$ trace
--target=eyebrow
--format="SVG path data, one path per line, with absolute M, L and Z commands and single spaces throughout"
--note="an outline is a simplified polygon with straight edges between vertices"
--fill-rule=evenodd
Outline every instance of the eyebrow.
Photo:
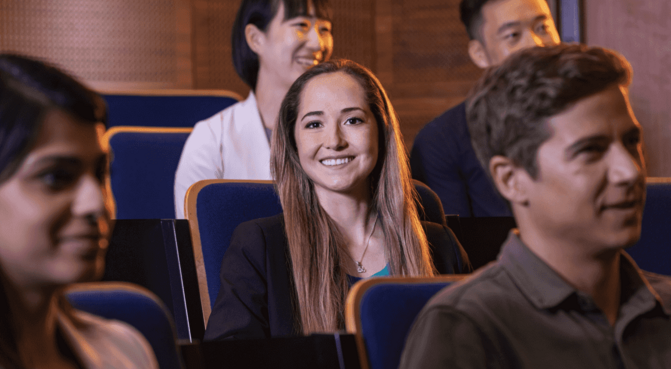
M 610 140 L 610 138 L 604 135 L 595 135 L 593 136 L 589 136 L 581 139 L 575 142 L 565 149 L 565 158 L 570 159 L 576 156 L 581 149 L 586 146 L 597 143 L 598 144 L 608 143 Z
M 40 158 L 32 163 L 29 163 L 29 168 L 49 165 L 58 164 L 66 165 L 79 166 L 83 164 L 83 161 L 79 158 L 74 156 L 62 155 L 51 155 Z M 95 159 L 94 162 L 96 166 L 102 163 L 106 163 L 108 159 L 108 154 L 103 153 Z
M 499 35 L 505 31 L 510 28 L 516 27 L 522 24 L 522 21 L 512 21 L 504 24 L 499 27 L 497 31 L 497 35 Z M 548 19 L 547 15 L 543 14 L 539 15 L 533 19 L 532 23 L 535 23 L 540 20 L 546 20 Z
M 301 121 L 305 119 L 306 117 L 311 116 L 323 116 L 325 112 L 321 111 L 313 111 L 305 114 L 301 119 Z M 347 113 L 349 112 L 358 110 L 363 112 L 365 111 L 361 108 L 357 107 L 349 107 L 341 110 L 341 113 Z

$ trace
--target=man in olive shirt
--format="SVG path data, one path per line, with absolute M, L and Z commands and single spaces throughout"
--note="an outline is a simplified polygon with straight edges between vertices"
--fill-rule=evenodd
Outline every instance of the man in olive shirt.
M 627 88 L 631 78 L 631 67 L 622 57 L 608 50 L 577 45 L 560 45 L 522 51 L 512 56 L 497 69 L 488 70 L 475 88 L 467 107 L 468 122 L 478 158 L 487 169 L 497 189 L 509 203 L 519 228 L 510 234 L 497 261 L 476 272 L 472 277 L 441 292 L 424 308 L 410 333 L 402 359 L 402 368 L 671 368 L 671 282 L 669 278 L 640 271 L 623 249 L 639 239 L 645 194 L 645 165 L 642 153 L 641 128 L 630 108 Z

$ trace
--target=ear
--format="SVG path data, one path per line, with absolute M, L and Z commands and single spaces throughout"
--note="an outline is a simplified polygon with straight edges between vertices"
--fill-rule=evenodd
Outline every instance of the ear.
M 525 183 L 531 179 L 525 169 L 514 164 L 509 158 L 502 156 L 495 156 L 490 159 L 489 169 L 494 183 L 501 195 L 513 205 L 518 205 L 525 206 L 528 202 Z
M 247 24 L 245 27 L 245 35 L 246 41 L 252 51 L 259 55 L 262 50 L 265 43 L 265 33 L 252 24 Z
M 490 63 L 483 44 L 479 40 L 475 39 L 469 41 L 468 50 L 469 55 L 471 59 L 479 68 L 484 69 L 489 67 Z

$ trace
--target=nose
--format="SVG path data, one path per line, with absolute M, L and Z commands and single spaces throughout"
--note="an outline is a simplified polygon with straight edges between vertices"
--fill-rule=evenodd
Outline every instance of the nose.
M 320 29 L 322 27 L 319 22 L 315 22 L 312 26 L 310 30 L 307 35 L 307 40 L 306 45 L 311 51 L 322 53 L 317 59 L 323 60 L 327 60 L 330 55 L 330 51 L 332 50 L 333 41 L 332 36 L 330 32 L 321 32 Z
M 87 218 L 97 220 L 102 216 L 106 214 L 106 211 L 103 192 L 99 182 L 93 175 L 84 175 L 80 180 L 76 192 L 72 208 L 72 212 L 74 216 Z
M 537 33 L 532 30 L 527 31 L 529 32 L 525 32 L 525 36 L 521 43 L 521 48 L 541 47 L 547 46 L 551 43 L 545 41 L 543 37 L 539 36 Z
M 612 150 L 609 171 L 609 179 L 611 183 L 630 185 L 642 180 L 645 176 L 645 163 L 640 151 L 631 152 L 622 145 L 615 145 Z
M 324 147 L 331 150 L 341 150 L 347 147 L 347 141 L 344 137 L 341 129 L 339 124 L 332 124 L 331 129 L 325 130 Z

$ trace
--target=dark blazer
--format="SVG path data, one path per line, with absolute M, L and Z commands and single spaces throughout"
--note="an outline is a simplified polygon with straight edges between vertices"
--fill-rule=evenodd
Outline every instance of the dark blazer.
M 271 217 L 257 219 L 240 224 L 233 233 L 230 245 L 223 258 L 221 269 L 221 287 L 208 322 L 204 340 L 254 338 L 264 338 L 299 335 L 294 328 L 294 313 L 292 301 L 293 290 L 290 263 L 283 214 Z M 426 235 L 431 247 L 434 264 L 440 274 L 451 274 L 471 271 L 467 255 L 449 228 L 435 223 L 422 222 Z

